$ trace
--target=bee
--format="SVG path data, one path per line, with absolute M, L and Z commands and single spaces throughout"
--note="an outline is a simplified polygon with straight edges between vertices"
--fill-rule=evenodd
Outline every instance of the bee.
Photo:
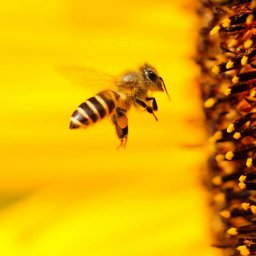
M 169 97 L 165 84 L 161 76 L 159 76 L 155 68 L 148 64 L 144 64 L 136 70 L 123 73 L 114 83 L 114 88 L 103 90 L 79 105 L 77 109 L 73 113 L 70 120 L 70 129 L 85 128 L 93 124 L 106 117 L 110 116 L 115 127 L 117 136 L 120 140 L 120 146 L 126 146 L 128 135 L 128 119 L 127 114 L 132 106 L 136 108 L 141 107 L 153 116 L 157 122 L 158 120 L 154 112 L 158 110 L 158 106 L 155 98 L 148 95 L 150 92 L 159 91 L 165 91 L 168 97 Z

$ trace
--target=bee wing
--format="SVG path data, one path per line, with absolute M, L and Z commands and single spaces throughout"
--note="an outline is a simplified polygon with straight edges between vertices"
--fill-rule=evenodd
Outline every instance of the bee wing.
M 116 84 L 117 78 L 117 77 L 101 71 L 96 70 L 89 68 L 77 66 L 61 66 L 63 67 L 58 67 L 57 70 L 72 83 L 77 84 L 84 86 L 90 91 L 95 93 L 101 90 L 103 90 L 112 87 Z

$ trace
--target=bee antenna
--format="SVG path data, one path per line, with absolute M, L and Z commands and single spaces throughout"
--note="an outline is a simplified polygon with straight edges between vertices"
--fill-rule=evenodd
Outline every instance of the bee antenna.
M 164 91 L 165 91 L 167 95 L 169 100 L 171 100 L 170 95 L 169 95 L 167 90 L 163 79 L 161 78 L 163 77 L 159 77 L 163 85 L 164 89 Z

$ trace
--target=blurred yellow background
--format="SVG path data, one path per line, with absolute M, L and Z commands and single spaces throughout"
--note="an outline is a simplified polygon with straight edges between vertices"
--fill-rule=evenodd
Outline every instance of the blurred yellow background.
M 216 255 L 216 251 L 209 246 L 210 240 L 207 225 L 208 218 L 206 198 L 200 183 L 200 172 L 206 162 L 205 149 L 201 147 L 205 137 L 202 124 L 202 116 L 195 79 L 197 71 L 192 59 L 196 42 L 197 22 L 192 1 L 118 1 L 46 0 L 23 1 L 12 0 L 1 2 L 0 19 L 1 24 L 0 43 L 1 120 L 0 135 L 1 146 L 0 150 L 1 164 L 0 189 L 0 255 L 27 256 L 53 255 L 122 256 Z M 81 102 L 98 90 L 88 82 L 82 86 L 71 82 L 56 70 L 58 66 L 65 65 L 84 66 L 114 74 L 136 67 L 147 61 L 155 66 L 164 79 L 172 99 L 170 103 L 164 94 L 155 94 L 159 107 L 157 123 L 150 114 L 131 111 L 129 118 L 129 138 L 126 150 L 117 151 L 118 139 L 108 119 L 86 130 L 68 130 L 70 115 Z

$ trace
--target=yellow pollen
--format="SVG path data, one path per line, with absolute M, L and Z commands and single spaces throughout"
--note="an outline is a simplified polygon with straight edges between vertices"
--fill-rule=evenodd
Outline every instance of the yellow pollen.
M 249 39 L 245 41 L 244 44 L 244 48 L 248 49 L 249 48 L 252 46 L 253 42 L 253 40 Z
M 243 56 L 241 60 L 241 65 L 243 66 L 247 64 L 248 60 L 248 56 Z
M 256 206 L 254 205 L 253 204 L 250 208 L 252 213 L 255 215 L 256 213 Z
M 221 217 L 225 218 L 226 219 L 230 218 L 231 216 L 231 215 L 230 211 L 226 210 L 224 210 L 220 212 Z
M 237 229 L 234 227 L 231 228 L 227 230 L 227 234 L 232 235 L 233 235 L 233 236 L 238 234 Z
M 243 182 L 241 182 L 238 184 L 240 189 L 242 190 L 246 189 L 246 184 Z
M 251 168 L 253 164 L 252 163 L 252 158 L 248 158 L 246 162 L 246 166 L 250 168 L 250 166 Z
M 254 90 L 253 89 L 250 93 L 251 98 L 252 97 L 255 97 L 256 95 L 256 91 Z
M 250 252 L 246 246 L 247 245 L 243 245 L 239 246 L 236 248 L 240 253 L 241 256 L 249 256 L 250 254 Z
M 246 20 L 246 24 L 248 25 L 251 24 L 254 18 L 254 16 L 255 15 L 252 14 L 248 15 L 248 16 Z
M 226 67 L 228 69 L 233 68 L 234 64 L 235 63 L 231 60 L 227 62 Z
M 214 27 L 210 32 L 210 36 L 212 36 L 218 33 L 220 29 L 220 26 L 218 25 Z
M 242 175 L 239 177 L 239 181 L 242 182 L 246 181 L 246 176 L 245 175 Z
M 229 124 L 229 125 L 227 129 L 227 132 L 230 133 L 232 133 L 235 129 L 234 124 L 233 123 Z
M 216 66 L 213 66 L 212 71 L 215 75 L 216 74 L 220 73 L 220 69 L 218 65 L 214 65 Z
M 250 208 L 250 204 L 248 203 L 242 203 L 241 206 L 244 210 L 249 210 Z
M 241 137 L 241 133 L 240 132 L 236 132 L 235 134 L 234 132 L 233 138 L 236 139 L 240 139 Z
M 216 102 L 217 101 L 213 98 L 211 98 L 207 99 L 204 103 L 204 107 L 206 108 L 209 108 L 213 107 Z
M 234 153 L 232 151 L 228 151 L 225 156 L 226 159 L 228 160 L 232 160 L 234 156 Z
M 226 90 L 225 88 L 224 94 L 227 96 L 231 94 L 231 90 L 232 89 L 228 88 Z
M 252 9 L 256 8 L 256 1 L 254 0 L 253 0 L 250 5 L 250 9 Z
M 237 83 L 239 80 L 240 79 L 236 76 L 234 76 L 232 80 L 233 83 Z

